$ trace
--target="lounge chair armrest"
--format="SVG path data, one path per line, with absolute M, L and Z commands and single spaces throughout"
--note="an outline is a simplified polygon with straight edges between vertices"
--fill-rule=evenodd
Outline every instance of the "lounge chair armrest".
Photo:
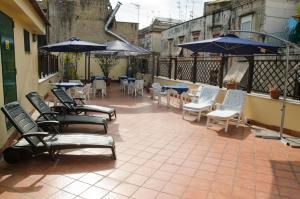
M 52 106 L 51 109 L 59 114 L 60 113 L 64 113 L 68 112 L 68 109 L 64 106 Z
M 23 134 L 22 137 L 26 137 L 39 136 L 43 136 L 41 137 L 46 136 L 50 135 L 49 134 L 48 132 L 28 132 L 30 133 Z
M 57 112 L 42 112 L 44 113 L 39 113 L 43 116 L 50 115 L 55 115 L 53 116 L 60 114 Z
M 83 104 L 85 104 L 84 99 L 85 101 L 85 98 L 77 97 L 72 99 L 75 99 L 73 100 L 79 101 Z
M 61 123 L 58 121 L 54 121 L 50 120 L 52 121 L 38 121 L 37 124 L 40 125 L 48 125 L 46 124 L 54 125 L 58 125 Z

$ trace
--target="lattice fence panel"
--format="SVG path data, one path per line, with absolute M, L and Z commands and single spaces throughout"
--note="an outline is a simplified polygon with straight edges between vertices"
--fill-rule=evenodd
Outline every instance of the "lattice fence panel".
M 165 77 L 169 77 L 169 59 L 160 59 L 159 64 L 159 75 Z
M 220 60 L 216 60 L 199 60 L 197 61 L 196 80 L 197 82 L 204 83 L 212 85 L 218 85 L 218 76 L 221 64 Z
M 177 64 L 177 72 L 176 79 L 183 80 L 193 81 L 192 80 L 192 75 L 193 63 L 193 59 L 178 59 Z
M 254 91 L 262 93 L 268 93 L 271 86 L 274 85 L 278 86 L 278 87 L 283 94 L 284 86 L 284 79 L 286 63 L 284 60 L 255 60 L 254 65 L 255 65 L 254 69 L 252 89 Z M 290 69 L 288 77 L 287 95 L 288 97 L 299 98 L 299 84 L 297 78 L 299 78 L 300 76 L 300 71 L 292 71 L 292 70 L 296 65 L 300 63 L 300 60 L 291 60 L 290 63 Z

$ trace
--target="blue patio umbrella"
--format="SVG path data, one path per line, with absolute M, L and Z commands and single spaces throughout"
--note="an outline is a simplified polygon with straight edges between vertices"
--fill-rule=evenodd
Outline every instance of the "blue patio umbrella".
M 83 41 L 75 37 L 73 37 L 68 40 L 63 42 L 52 44 L 40 47 L 40 49 L 43 49 L 50 52 L 69 52 L 76 53 L 76 57 L 77 55 L 77 53 L 89 52 L 91 51 L 106 50 L 106 45 Z M 85 64 L 85 80 L 86 78 L 86 70 L 87 66 Z M 77 60 L 76 62 L 76 69 L 77 67 Z M 90 66 L 90 63 L 87 65 Z M 90 62 L 90 58 L 89 60 L 88 58 L 89 62 Z
M 40 48 L 50 52 L 70 52 L 77 53 L 94 51 L 101 50 L 106 50 L 106 45 L 83 41 L 75 37 L 72 37 L 72 38 L 66 41 L 58 43 L 48 45 L 40 47 Z
M 273 54 L 277 53 L 277 52 L 280 47 L 281 46 L 277 46 L 261 42 L 254 41 L 252 40 L 239 38 L 239 37 L 233 34 L 227 34 L 229 35 L 224 35 L 216 38 L 186 43 L 180 44 L 177 46 L 188 49 L 194 52 L 194 53 L 201 52 L 221 53 L 223 54 L 244 55 L 263 54 L 270 53 L 268 54 Z

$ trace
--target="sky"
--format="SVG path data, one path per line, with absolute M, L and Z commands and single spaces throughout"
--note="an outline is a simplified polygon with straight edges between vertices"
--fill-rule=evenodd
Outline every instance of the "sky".
M 203 8 L 204 2 L 211 1 L 211 0 L 110 0 L 114 9 L 118 1 L 120 1 L 122 4 L 116 16 L 118 21 L 129 22 L 140 22 L 139 29 L 146 27 L 151 24 L 152 20 L 156 17 L 164 17 L 178 19 L 185 21 L 190 19 L 199 17 L 203 15 Z M 140 13 L 138 18 L 138 4 L 140 8 L 139 11 Z

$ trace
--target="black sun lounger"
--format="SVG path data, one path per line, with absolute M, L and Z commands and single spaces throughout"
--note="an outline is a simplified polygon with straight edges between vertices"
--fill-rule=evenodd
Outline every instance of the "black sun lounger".
M 19 161 L 23 157 L 29 154 L 32 155 L 39 155 L 37 154 L 48 152 L 49 156 L 53 159 L 55 155 L 61 150 L 65 149 L 88 148 L 110 148 L 112 152 L 113 159 L 116 159 L 114 139 L 111 136 L 94 134 L 78 133 L 70 134 L 42 132 L 44 131 L 39 127 L 40 123 L 45 123 L 49 125 L 57 123 L 52 121 L 45 121 L 36 123 L 23 109 L 18 102 L 13 102 L 5 105 L 1 109 L 4 114 L 17 130 L 21 135 L 19 139 L 11 146 L 5 149 L 3 153 L 5 161 L 9 163 L 14 163 Z
M 108 114 L 109 118 L 109 120 L 112 120 L 112 118 L 114 115 L 116 119 L 116 111 L 114 108 L 104 107 L 96 105 L 88 105 L 84 104 L 83 98 L 74 98 L 74 99 L 67 94 L 63 89 L 59 88 L 55 88 L 51 90 L 54 94 L 62 104 L 66 107 L 67 107 L 69 112 L 81 113 L 84 112 L 84 113 L 89 112 L 97 112 L 101 113 Z M 80 104 L 79 104 L 75 101 L 78 100 L 82 103 Z
M 105 133 L 107 133 L 107 123 L 105 118 L 97 116 L 76 115 L 69 114 L 66 112 L 61 112 L 59 113 L 52 110 L 42 99 L 36 92 L 32 92 L 28 94 L 27 93 L 26 97 L 35 108 L 40 114 L 40 118 L 39 116 L 38 121 L 40 120 L 44 120 L 59 121 L 59 122 L 62 126 L 66 126 L 70 124 L 88 124 L 103 125 Z

